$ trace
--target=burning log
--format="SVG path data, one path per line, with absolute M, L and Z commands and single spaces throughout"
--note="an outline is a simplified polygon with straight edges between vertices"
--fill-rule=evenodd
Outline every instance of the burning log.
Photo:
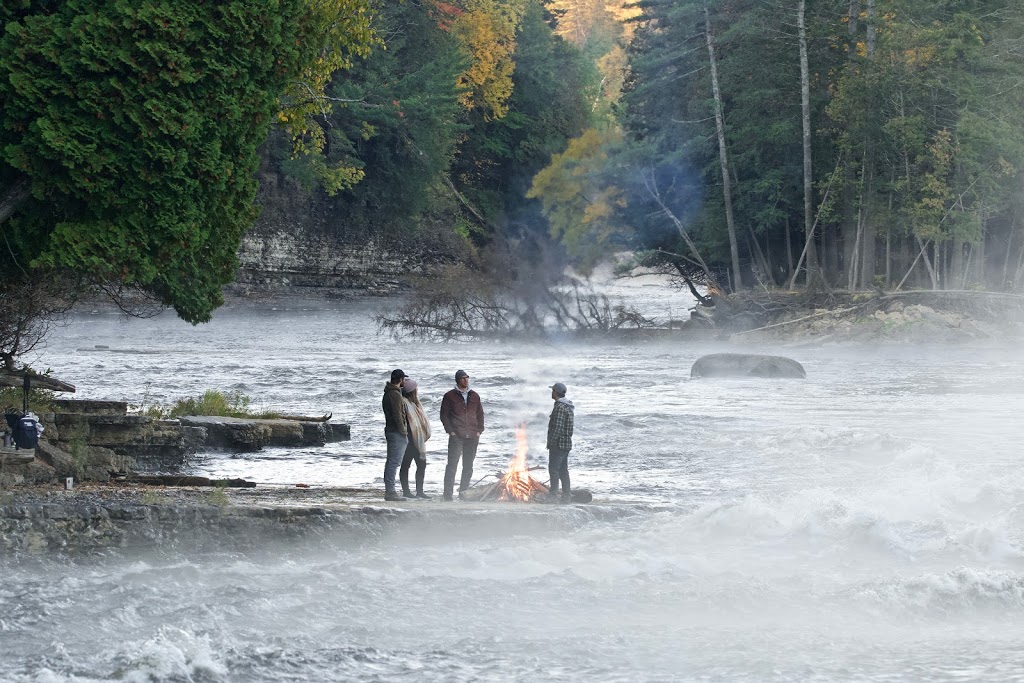
M 466 491 L 461 496 L 463 500 L 480 501 L 535 502 L 534 497 L 538 495 L 546 496 L 549 492 L 548 487 L 527 474 L 522 478 L 509 472 L 500 475 L 497 482 L 473 488 Z
M 530 476 L 530 471 L 546 469 L 541 466 L 530 467 L 526 466 L 528 447 L 525 424 L 520 424 L 516 432 L 516 453 L 504 473 L 497 474 L 498 480 L 492 483 L 471 488 L 462 492 L 459 497 L 464 500 L 483 502 L 488 501 L 529 502 L 553 502 L 549 487 Z M 592 493 L 585 489 L 572 490 L 571 499 L 573 503 L 590 503 L 593 499 Z
M 532 502 L 539 493 L 545 496 L 549 493 L 549 488 L 529 475 L 529 471 L 542 467 L 529 468 L 526 463 L 528 447 L 525 424 L 520 424 L 516 432 L 516 453 L 503 474 L 498 475 L 498 481 L 487 485 L 464 491 L 460 497 L 465 500 L 486 501 Z

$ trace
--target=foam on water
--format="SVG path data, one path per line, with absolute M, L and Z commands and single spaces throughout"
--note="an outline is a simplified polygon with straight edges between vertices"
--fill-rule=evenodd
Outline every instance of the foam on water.
M 541 678 L 609 681 L 1024 680 L 1024 467 L 1019 460 L 1019 414 L 1024 405 L 1024 359 L 1017 348 L 956 349 L 918 348 L 781 350 L 805 364 L 808 380 L 689 381 L 689 366 L 715 345 L 548 345 L 400 343 L 373 335 L 372 306 L 355 301 L 317 305 L 228 308 L 209 326 L 193 328 L 169 317 L 127 322 L 105 312 L 77 316 L 35 363 L 82 387 L 82 397 L 164 402 L 213 388 L 247 391 L 257 406 L 311 414 L 330 412 L 352 424 L 352 441 L 309 450 L 270 449 L 254 454 L 202 453 L 190 466 L 195 473 L 285 484 L 382 486 L 381 391 L 389 369 L 399 366 L 417 379 L 436 432 L 439 401 L 457 367 L 469 371 L 489 413 L 476 468 L 481 477 L 502 469 L 512 454 L 515 426 L 526 421 L 532 464 L 544 464 L 543 442 L 552 381 L 565 381 L 578 410 L 571 468 L 574 484 L 594 490 L 598 503 L 525 515 L 430 505 L 402 515 L 339 515 L 317 543 L 253 539 L 246 549 L 195 554 L 173 545 L 83 559 L 0 558 L 0 679 L 16 681 L 268 681 L 345 680 L 532 681 Z M 442 434 L 429 442 L 428 488 L 437 493 L 444 462 Z M 654 308 L 670 305 L 641 282 L 637 299 Z M 142 353 L 85 352 L 98 344 Z

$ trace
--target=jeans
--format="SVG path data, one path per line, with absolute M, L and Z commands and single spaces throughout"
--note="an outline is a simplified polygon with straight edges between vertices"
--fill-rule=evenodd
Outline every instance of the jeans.
M 408 444 L 408 437 L 398 432 L 385 432 L 385 436 L 387 444 L 387 457 L 384 471 L 385 493 L 395 493 L 396 489 L 395 484 L 397 471 L 401 463 Z
M 417 494 L 423 494 L 423 489 L 426 463 L 425 458 L 421 458 L 415 444 L 410 440 L 404 455 L 399 472 L 400 480 L 403 492 L 407 495 L 410 493 L 408 476 L 411 465 L 414 459 L 416 463 L 415 481 Z
M 448 457 L 444 480 L 444 498 L 451 498 L 453 494 L 455 476 L 458 469 L 460 458 L 462 461 L 462 471 L 459 489 L 460 493 L 469 488 L 472 480 L 473 466 L 479 441 L 479 436 L 463 438 L 450 433 L 448 447 Z
M 570 479 L 568 469 L 568 460 L 569 450 L 553 449 L 549 449 L 549 459 L 550 493 L 556 495 L 559 491 L 559 484 L 561 484 L 563 498 L 569 498 L 571 493 L 570 484 Z

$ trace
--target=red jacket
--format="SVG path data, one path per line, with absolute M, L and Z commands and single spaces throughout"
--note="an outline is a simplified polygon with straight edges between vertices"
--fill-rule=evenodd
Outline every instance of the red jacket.
M 468 393 L 468 400 L 464 400 L 461 392 L 457 389 L 452 389 L 443 396 L 440 409 L 440 418 L 446 432 L 464 438 L 473 437 L 484 431 L 484 414 L 480 397 L 474 390 L 470 389 Z

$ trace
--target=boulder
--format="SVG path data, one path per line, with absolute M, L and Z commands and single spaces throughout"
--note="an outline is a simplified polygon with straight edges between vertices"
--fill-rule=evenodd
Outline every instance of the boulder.
M 72 455 L 47 440 L 40 440 L 37 446 L 36 454 L 41 460 L 54 469 L 57 477 L 63 478 L 76 475 L 77 471 L 77 465 Z
M 701 357 L 691 367 L 691 378 L 724 377 L 798 378 L 802 379 L 806 378 L 806 373 L 802 365 L 796 361 L 785 357 L 753 354 L 720 353 Z

